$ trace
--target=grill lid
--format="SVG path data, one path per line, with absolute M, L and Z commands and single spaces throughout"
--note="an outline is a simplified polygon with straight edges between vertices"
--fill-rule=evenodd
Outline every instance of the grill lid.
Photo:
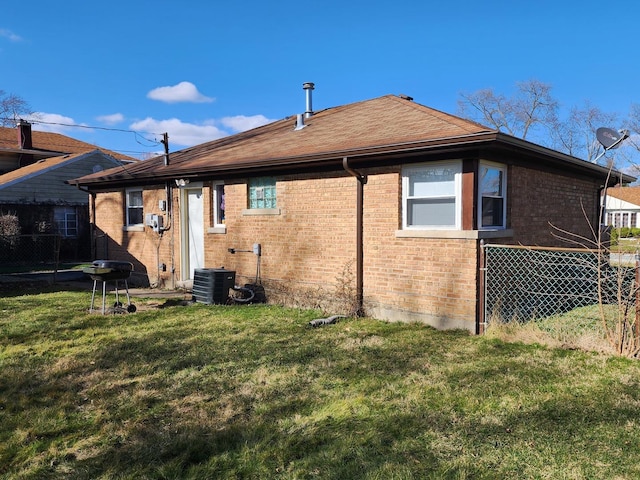
M 116 271 L 129 272 L 133 271 L 133 264 L 129 262 L 124 261 L 106 260 L 96 260 L 92 262 L 94 268 L 104 269 L 108 269 L 110 271 Z

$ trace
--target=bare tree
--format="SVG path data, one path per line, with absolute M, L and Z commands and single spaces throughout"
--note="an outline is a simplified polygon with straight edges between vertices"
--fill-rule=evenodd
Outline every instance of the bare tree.
M 586 101 L 581 108 L 572 107 L 566 120 L 562 121 L 558 120 L 550 129 L 551 147 L 570 155 L 586 159 L 588 161 L 594 161 L 602 149 L 596 138 L 596 131 L 599 127 L 611 125 L 615 125 L 618 120 L 618 115 L 604 112 L 599 108 Z M 612 157 L 605 162 L 609 165 L 614 164 Z
M 461 94 L 462 99 L 458 101 L 459 114 L 465 116 L 514 136 L 526 139 L 536 127 L 548 128 L 557 122 L 558 103 L 551 95 L 551 85 L 535 80 L 517 83 L 517 90 L 514 96 L 510 97 L 494 93 L 493 89 L 484 89 L 468 94 Z
M 516 93 L 510 97 L 496 93 L 491 89 L 482 89 L 470 94 L 462 94 L 458 102 L 458 114 L 517 137 L 529 140 L 570 155 L 594 162 L 601 151 L 601 147 L 596 138 L 596 130 L 600 127 L 615 127 L 621 117 L 614 113 L 608 113 L 586 100 L 582 106 L 571 108 L 563 119 L 559 115 L 559 104 L 552 95 L 550 85 L 537 80 L 516 83 Z M 598 159 L 598 163 L 608 166 L 633 172 L 640 171 L 640 105 L 632 105 L 628 119 L 622 124 L 634 134 L 628 144 Z
M 630 131 L 631 135 L 627 142 L 636 150 L 640 152 L 640 104 L 632 104 L 631 106 L 629 115 L 625 123 L 625 127 Z
M 14 94 L 10 94 L 0 89 L 0 126 L 14 126 L 20 117 L 28 115 L 32 113 L 30 106 L 24 99 Z

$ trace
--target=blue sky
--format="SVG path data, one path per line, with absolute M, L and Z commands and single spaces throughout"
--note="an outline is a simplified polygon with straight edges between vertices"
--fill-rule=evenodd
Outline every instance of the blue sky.
M 640 63 L 638 59 L 640 4 L 634 0 L 617 1 L 565 0 L 408 1 L 241 1 L 165 1 L 113 0 L 105 2 L 34 0 L 30 2 L 5 2 L 0 19 L 0 89 L 25 99 L 44 121 L 102 127 L 77 129 L 55 125 L 34 125 L 35 129 L 48 129 L 139 157 L 162 149 L 154 141 L 167 131 L 172 151 L 305 111 L 303 82 L 315 82 L 313 106 L 316 110 L 390 94 L 408 94 L 419 103 L 455 114 L 460 94 L 487 88 L 509 95 L 519 81 L 534 79 L 553 85 L 552 93 L 566 109 L 589 101 L 604 111 L 627 115 L 631 103 L 640 103 Z M 134 135 L 129 130 L 151 133 Z

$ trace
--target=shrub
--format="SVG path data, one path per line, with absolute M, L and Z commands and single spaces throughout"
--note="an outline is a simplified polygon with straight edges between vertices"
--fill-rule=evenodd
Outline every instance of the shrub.
M 619 228 L 612 228 L 610 232 L 610 239 L 611 245 L 617 245 L 620 238 L 640 238 L 640 228 L 635 227 L 631 228 L 627 227 L 623 227 Z
M 13 252 L 12 254 L 13 249 L 19 245 L 21 229 L 17 215 L 8 213 L 6 214 L 0 214 L 0 256 L 3 262 L 12 258 Z
M 11 236 L 20 235 L 21 231 L 19 220 L 16 214 L 6 213 L 8 214 L 0 214 L 0 235 L 5 236 Z

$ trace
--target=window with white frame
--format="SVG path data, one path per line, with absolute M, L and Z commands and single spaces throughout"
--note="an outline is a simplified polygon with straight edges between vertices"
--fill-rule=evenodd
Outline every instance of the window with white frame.
M 461 229 L 461 182 L 462 162 L 457 160 L 452 162 L 437 162 L 426 164 L 414 165 L 403 168 L 403 228 L 413 229 Z
M 478 206 L 478 221 L 479 227 L 483 229 L 492 228 L 506 228 L 506 167 L 502 165 L 485 162 L 481 162 L 479 166 L 478 179 L 478 193 L 479 197 Z
M 605 218 L 606 225 L 616 228 L 628 227 L 633 228 L 637 227 L 638 216 L 637 212 L 608 212 Z
M 621 223 L 621 214 L 619 213 L 613 213 L 612 216 L 612 220 L 609 224 L 615 228 L 619 228 L 622 226 Z
M 249 189 L 249 196 L 248 203 L 250 209 L 273 209 L 277 208 L 276 195 L 276 182 L 274 177 L 259 177 L 257 178 L 251 178 L 248 185 Z
M 224 226 L 226 222 L 225 217 L 225 202 L 224 183 L 214 183 L 212 186 L 212 218 L 214 227 L 220 227 Z
M 143 200 L 142 189 L 126 189 L 126 226 L 138 226 L 143 225 Z
M 78 215 L 75 207 L 54 207 L 54 222 L 58 233 L 64 237 L 76 237 L 78 234 Z

